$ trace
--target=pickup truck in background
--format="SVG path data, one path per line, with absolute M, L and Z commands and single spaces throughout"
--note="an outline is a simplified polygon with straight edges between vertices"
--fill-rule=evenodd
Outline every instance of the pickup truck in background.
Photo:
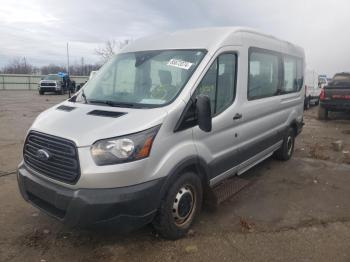
M 45 92 L 54 92 L 61 95 L 68 91 L 74 92 L 75 88 L 75 82 L 70 80 L 69 75 L 65 73 L 60 72 L 56 74 L 49 74 L 43 77 L 39 83 L 38 86 L 39 94 L 44 96 Z
M 320 104 L 318 114 L 319 119 L 324 120 L 328 118 L 328 112 L 331 111 L 339 112 L 344 111 L 350 112 L 350 73 L 337 73 L 328 84 L 321 89 L 320 98 Z

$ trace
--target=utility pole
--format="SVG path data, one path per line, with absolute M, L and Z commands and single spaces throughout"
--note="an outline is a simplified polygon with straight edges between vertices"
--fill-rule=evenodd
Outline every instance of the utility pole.
M 69 45 L 67 41 L 67 73 L 69 76 Z

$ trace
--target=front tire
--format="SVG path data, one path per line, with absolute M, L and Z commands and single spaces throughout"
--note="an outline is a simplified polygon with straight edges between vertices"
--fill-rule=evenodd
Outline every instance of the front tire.
M 324 108 L 321 106 L 319 106 L 318 111 L 318 119 L 320 120 L 324 120 L 328 119 L 328 110 Z
M 198 175 L 192 172 L 186 172 L 178 178 L 175 182 L 171 184 L 164 198 L 161 202 L 159 210 L 153 222 L 153 225 L 157 232 L 164 238 L 174 240 L 178 239 L 186 235 L 200 211 L 202 204 L 203 192 L 201 180 Z
M 285 161 L 289 160 L 291 158 L 294 151 L 295 135 L 295 131 L 294 129 L 290 127 L 287 131 L 286 135 L 284 137 L 283 142 L 280 148 L 275 152 L 275 156 L 278 160 Z

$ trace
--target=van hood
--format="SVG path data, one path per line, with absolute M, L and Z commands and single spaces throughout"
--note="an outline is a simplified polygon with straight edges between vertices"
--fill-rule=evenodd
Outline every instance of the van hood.
M 90 146 L 97 140 L 125 135 L 142 131 L 162 123 L 167 114 L 166 110 L 162 108 L 144 109 L 134 109 L 75 103 L 66 101 L 41 113 L 36 119 L 30 129 L 40 132 L 68 139 L 74 141 L 78 147 Z

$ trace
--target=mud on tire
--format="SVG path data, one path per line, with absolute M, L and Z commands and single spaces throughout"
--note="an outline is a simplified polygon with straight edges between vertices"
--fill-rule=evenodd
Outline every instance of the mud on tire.
M 290 127 L 287 131 L 283 139 L 283 142 L 280 148 L 276 151 L 275 152 L 275 158 L 282 161 L 286 161 L 290 159 L 293 153 L 294 149 L 295 135 L 295 131 L 294 129 Z
M 203 192 L 201 179 L 198 175 L 192 172 L 186 172 L 179 177 L 175 182 L 170 185 L 165 196 L 162 201 L 156 217 L 152 223 L 157 232 L 164 238 L 175 240 L 181 238 L 187 233 L 200 211 L 202 204 Z

